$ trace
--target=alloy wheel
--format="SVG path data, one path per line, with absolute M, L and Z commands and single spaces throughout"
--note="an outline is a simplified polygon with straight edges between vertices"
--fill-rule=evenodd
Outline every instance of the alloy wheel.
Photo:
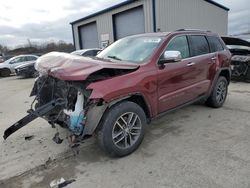
M 112 134 L 112 139 L 114 143 L 118 148 L 123 149 L 127 149 L 133 146 L 139 138 L 141 134 L 142 125 L 141 121 L 139 117 L 136 113 L 132 112 L 128 112 L 126 113 L 121 115 L 116 121 L 113 127 Z
M 221 81 L 218 85 L 216 92 L 216 98 L 217 102 L 221 104 L 222 103 L 225 101 L 227 91 L 227 87 L 225 82 L 223 81 Z

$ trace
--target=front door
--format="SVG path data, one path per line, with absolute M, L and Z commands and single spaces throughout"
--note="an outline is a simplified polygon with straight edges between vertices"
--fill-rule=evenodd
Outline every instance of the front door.
M 195 93 L 194 89 L 197 83 L 197 79 L 201 73 L 197 68 L 195 64 L 190 57 L 190 52 L 187 37 L 184 35 L 175 37 L 171 40 L 167 46 L 165 51 L 177 51 L 181 52 L 182 60 L 178 62 L 169 63 L 165 64 L 164 68 L 159 67 L 158 74 L 158 112 L 160 113 L 176 107 L 189 101 L 195 98 L 194 93 Z

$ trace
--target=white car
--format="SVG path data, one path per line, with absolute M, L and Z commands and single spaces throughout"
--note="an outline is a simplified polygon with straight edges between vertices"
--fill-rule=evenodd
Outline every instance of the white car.
M 92 49 L 86 49 L 78 50 L 70 53 L 74 55 L 87 56 L 95 56 L 101 51 L 103 50 L 98 48 L 94 48 Z
M 32 62 L 35 62 L 37 60 L 38 56 L 34 55 L 18 55 L 20 56 L 16 56 L 11 58 L 0 64 L 0 76 L 1 76 L 5 77 L 11 75 L 9 74 L 15 73 L 15 69 L 17 66 Z

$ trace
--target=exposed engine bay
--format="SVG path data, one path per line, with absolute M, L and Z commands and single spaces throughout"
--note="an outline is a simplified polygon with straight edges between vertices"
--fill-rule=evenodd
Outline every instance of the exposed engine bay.
M 105 102 L 103 99 L 96 99 L 90 98 L 92 91 L 93 90 L 86 88 L 92 83 L 129 73 L 136 70 L 138 66 L 126 65 L 121 66 L 115 65 L 113 66 L 114 63 L 107 63 L 99 64 L 95 60 L 88 58 L 78 57 L 62 53 L 50 53 L 39 58 L 35 68 L 40 72 L 40 76 L 36 80 L 30 95 L 31 97 L 35 97 L 28 112 L 28 115 L 21 119 L 6 130 L 3 137 L 6 139 L 12 134 L 38 117 L 45 119 L 53 128 L 57 125 L 69 129 L 71 133 L 74 137 L 82 139 L 93 134 L 98 125 L 105 110 L 109 107 L 110 103 Z M 64 80 L 65 76 L 73 78 L 71 80 Z M 71 72 L 70 72 L 68 67 L 70 64 Z
M 106 109 L 107 105 L 100 103 L 98 104 L 97 101 L 90 101 L 89 98 L 91 91 L 87 90 L 86 89 L 87 82 L 76 82 L 64 81 L 54 78 L 50 76 L 42 76 L 37 79 L 30 95 L 36 97 L 31 105 L 31 109 L 27 111 L 29 114 L 9 128 L 5 132 L 4 137 L 5 139 L 13 133 L 30 122 L 39 117 L 45 119 L 53 128 L 57 125 L 60 125 L 61 127 L 69 129 L 71 133 L 75 136 L 79 136 L 83 137 L 89 134 L 91 135 L 93 132 L 88 129 L 85 129 L 85 133 L 83 132 L 85 127 L 86 119 L 89 108 L 93 108 L 91 113 L 102 111 Z M 88 114 L 89 118 L 92 122 L 93 129 L 97 126 L 101 116 L 101 114 Z M 91 120 L 91 115 L 92 116 L 96 116 L 96 120 Z M 96 106 L 100 104 L 100 108 Z M 100 116 L 98 120 L 98 115 Z
M 250 79 L 250 42 L 238 38 L 230 37 L 222 37 L 223 40 L 229 49 L 232 54 L 231 65 L 232 75 L 232 79 L 237 80 L 248 81 L 249 83 Z
M 68 127 L 74 134 L 78 135 L 82 134 L 83 129 L 84 125 L 84 122 L 86 118 L 85 114 L 87 109 L 86 108 L 87 104 L 84 102 L 89 98 L 90 93 L 85 90 L 87 84 L 81 83 L 72 83 L 65 81 L 59 80 L 55 78 L 51 77 L 40 77 L 35 83 L 34 87 L 31 93 L 31 96 L 36 96 L 35 103 L 31 108 L 35 110 L 42 106 L 43 106 L 54 100 L 58 100 L 63 101 L 64 104 L 59 107 L 55 108 L 44 115 L 44 117 L 53 127 L 56 123 L 63 127 Z

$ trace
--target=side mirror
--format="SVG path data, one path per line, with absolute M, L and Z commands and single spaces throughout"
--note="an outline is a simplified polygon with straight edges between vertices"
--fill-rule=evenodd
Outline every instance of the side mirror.
M 159 63 L 160 64 L 171 63 L 181 61 L 182 57 L 180 52 L 178 51 L 165 51 L 162 57 L 160 58 Z

